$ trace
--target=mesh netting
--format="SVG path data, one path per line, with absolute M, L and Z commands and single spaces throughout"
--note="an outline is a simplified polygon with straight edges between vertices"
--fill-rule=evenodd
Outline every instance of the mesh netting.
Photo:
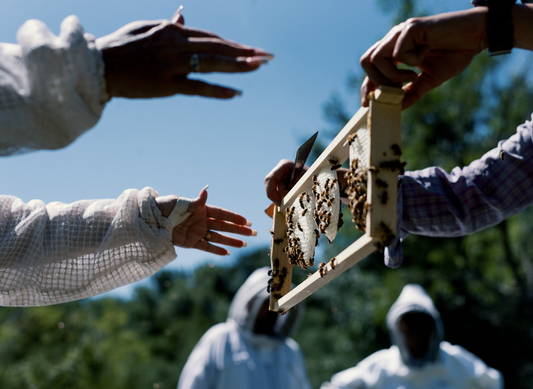
M 141 190 L 127 190 L 118 199 L 102 200 L 86 200 L 68 204 L 56 202 L 46 205 L 41 201 L 33 200 L 26 204 L 14 196 L 0 196 L 0 306 L 34 306 L 61 303 L 96 295 L 152 275 L 176 257 L 167 228 L 168 220 L 162 216 L 155 202 L 156 192 L 149 188 Z
M 84 33 L 78 20 L 74 15 L 63 20 L 60 37 L 55 36 L 42 22 L 35 20 L 28 21 L 18 30 L 17 37 L 20 45 L 0 43 L 0 156 L 40 149 L 55 149 L 67 146 L 84 132 L 96 124 L 108 99 L 103 73 L 104 69 L 100 52 L 96 49 L 93 37 Z

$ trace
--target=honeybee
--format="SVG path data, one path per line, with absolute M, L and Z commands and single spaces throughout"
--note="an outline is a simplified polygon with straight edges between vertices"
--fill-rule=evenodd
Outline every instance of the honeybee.
M 393 151 L 394 155 L 399 156 L 403 155 L 402 154 L 400 147 L 398 144 L 393 144 L 391 147 L 391 148 Z
M 300 224 L 301 223 L 297 223 L 297 226 L 300 231 L 303 232 L 303 230 Z
M 332 269 L 335 269 L 335 262 L 336 258 L 334 257 L 330 259 L 329 263 Z
M 304 198 L 304 193 L 302 193 L 299 197 L 299 203 L 301 208 L 304 208 L 303 200 Z
M 340 168 L 343 165 L 339 163 L 339 160 L 333 157 L 332 157 L 328 159 L 328 161 L 332 166 L 331 165 L 331 170 L 336 170 Z
M 280 239 L 275 239 L 274 242 L 274 244 L 279 244 L 283 242 L 283 238 L 278 238 Z
M 380 188 L 387 188 L 388 186 L 388 184 L 382 180 L 381 179 L 377 179 L 376 181 L 376 185 Z
M 301 215 L 302 217 L 305 216 L 306 212 L 307 214 L 308 209 L 306 208 L 304 208 Z
M 357 133 L 355 133 L 351 135 L 347 138 L 348 145 L 349 144 L 350 146 L 357 137 Z
M 327 272 L 326 264 L 327 263 L 324 262 L 320 263 L 318 268 L 320 276 L 323 277 Z

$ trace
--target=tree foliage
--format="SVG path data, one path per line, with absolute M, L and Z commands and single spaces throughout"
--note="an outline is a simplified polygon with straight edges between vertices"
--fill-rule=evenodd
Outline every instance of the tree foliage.
M 404 243 L 404 264 L 397 270 L 386 268 L 379 252 L 364 260 L 308 299 L 305 320 L 296 338 L 303 350 L 312 384 L 317 387 L 337 372 L 355 365 L 371 353 L 391 345 L 384 321 L 388 310 L 406 283 L 419 283 L 431 294 L 443 318 L 448 342 L 461 345 L 501 371 L 509 388 L 529 388 L 533 386 L 533 361 L 529 355 L 533 345 L 533 240 L 533 209 L 526 210 L 496 226 L 466 237 L 449 239 L 409 236 Z M 237 289 L 255 268 L 269 265 L 268 248 L 248 252 L 229 267 L 201 267 L 190 273 L 162 271 L 152 278 L 152 285 L 138 288 L 130 300 L 103 298 L 38 308 L 1 308 L 0 313 L 0 380 L 2 388 L 174 388 L 189 353 L 208 328 L 226 319 L 229 305 Z M 509 60 L 488 58 L 483 53 L 462 74 L 426 96 L 402 115 L 403 157 L 411 170 L 437 165 L 447 169 L 468 164 L 514 133 L 516 126 L 529 118 L 533 104 L 533 90 L 525 72 L 509 73 Z M 325 142 L 331 140 L 352 115 L 342 97 L 337 93 L 324 104 L 324 113 L 329 125 Z M 322 241 L 317 262 L 326 261 L 352 242 L 359 234 L 349 222 L 349 212 L 345 210 L 345 226 L 333 244 Z M 396 22 L 421 12 L 415 0 L 388 1 Z M 358 91 L 362 74 L 352 74 L 348 80 L 349 89 Z M 306 278 L 306 271 L 296 270 L 293 278 L 298 282 Z

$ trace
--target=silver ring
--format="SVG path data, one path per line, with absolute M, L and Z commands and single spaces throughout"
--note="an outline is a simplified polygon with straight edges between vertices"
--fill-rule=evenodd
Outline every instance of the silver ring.
M 192 72 L 199 72 L 200 70 L 200 66 L 199 57 L 197 53 L 195 53 L 191 56 L 190 61 L 190 68 Z
M 205 241 L 210 241 L 211 237 L 211 231 L 207 231 L 206 238 L 205 236 Z

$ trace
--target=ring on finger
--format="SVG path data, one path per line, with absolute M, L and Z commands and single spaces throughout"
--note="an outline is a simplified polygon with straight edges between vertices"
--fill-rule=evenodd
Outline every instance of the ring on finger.
M 194 53 L 191 57 L 189 62 L 191 71 L 194 72 L 199 72 L 200 70 L 200 66 L 199 57 L 197 53 Z
M 205 237 L 205 241 L 210 241 L 211 239 L 211 231 L 207 231 L 207 233 Z

